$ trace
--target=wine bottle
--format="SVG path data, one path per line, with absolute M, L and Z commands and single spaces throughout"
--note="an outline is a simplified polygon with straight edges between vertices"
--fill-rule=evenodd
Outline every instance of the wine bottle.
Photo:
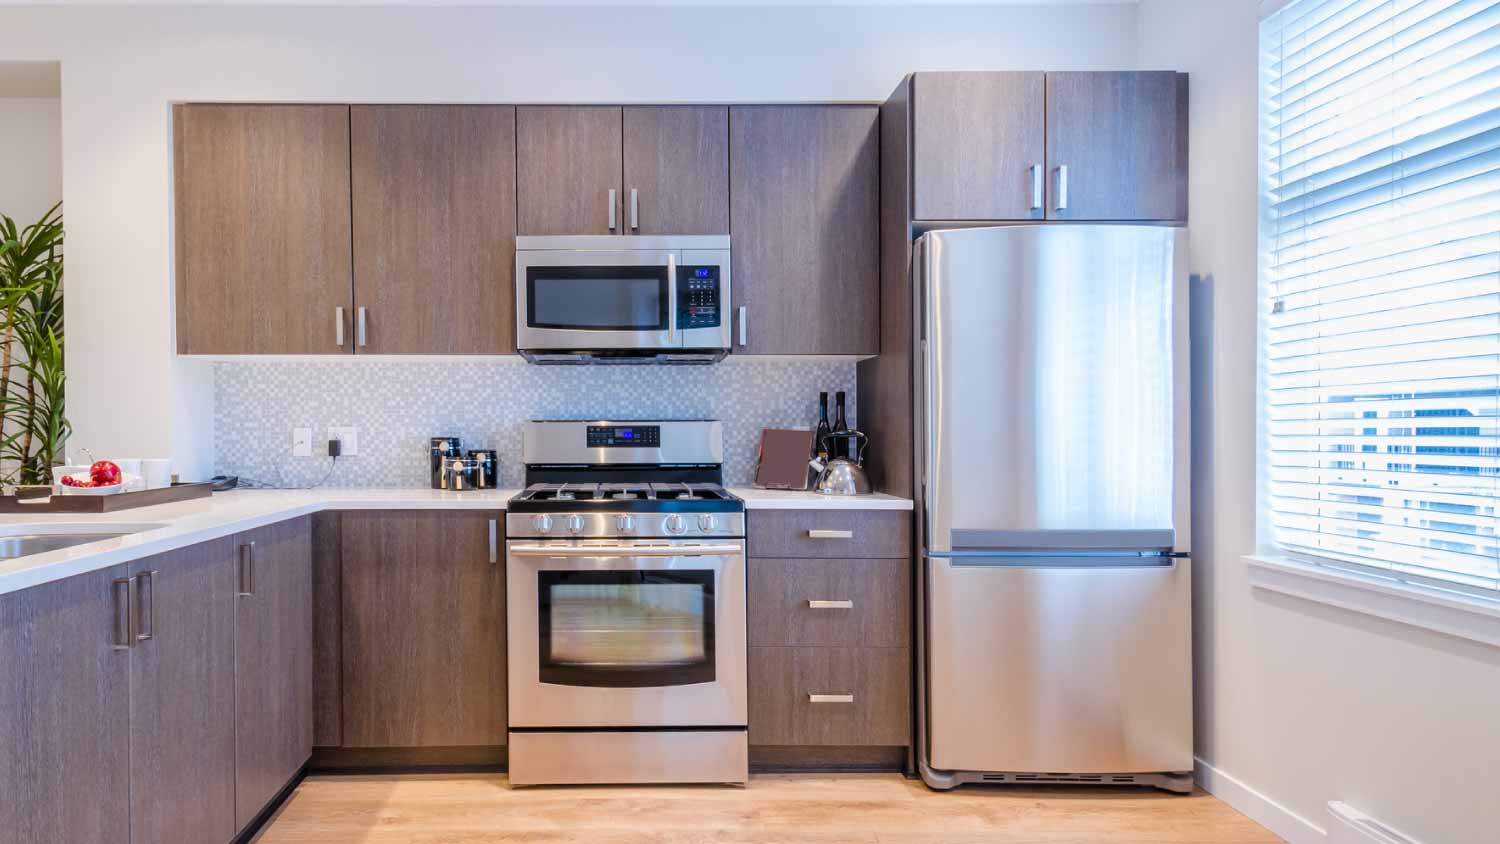
M 821 462 L 826 463 L 829 458 L 829 446 L 828 437 L 831 432 L 829 420 L 828 392 L 819 392 L 819 419 L 815 431 L 815 437 L 813 445 L 813 453 Z
M 838 435 L 847 434 L 849 430 L 845 412 L 845 391 L 839 391 L 835 393 L 836 411 L 833 430 L 834 438 L 834 443 L 830 451 L 831 456 L 835 458 L 848 456 L 846 447 L 847 439 L 840 439 Z

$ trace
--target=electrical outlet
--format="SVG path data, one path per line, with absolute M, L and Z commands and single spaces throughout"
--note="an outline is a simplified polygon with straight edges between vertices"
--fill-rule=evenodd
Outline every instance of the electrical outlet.
M 292 432 L 292 457 L 312 457 L 312 429 L 308 427 L 295 427 Z
M 328 431 L 328 440 L 337 439 L 341 441 L 342 451 L 341 456 L 346 457 L 358 455 L 358 428 L 351 426 L 329 426 Z

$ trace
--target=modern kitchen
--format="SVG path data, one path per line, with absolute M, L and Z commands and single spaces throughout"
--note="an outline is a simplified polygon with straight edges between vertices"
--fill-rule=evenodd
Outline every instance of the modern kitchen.
M 1495 841 L 1493 701 L 1500 695 L 1500 222 L 1500 4 L 1489 0 L 1217 0 L 563 3 L 0 4 L 0 283 L 0 843 L 225 844 L 244 842 L 1096 842 L 1200 844 L 1463 844 Z

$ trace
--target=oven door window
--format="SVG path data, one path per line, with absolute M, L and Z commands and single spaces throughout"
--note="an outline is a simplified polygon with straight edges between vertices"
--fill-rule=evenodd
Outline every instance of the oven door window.
M 531 266 L 526 268 L 526 318 L 528 327 L 570 330 L 628 331 L 667 331 L 668 273 L 666 266 Z
M 715 678 L 714 641 L 714 570 L 600 570 L 592 571 L 539 571 L 539 681 L 562 685 L 604 687 L 657 687 L 713 682 Z

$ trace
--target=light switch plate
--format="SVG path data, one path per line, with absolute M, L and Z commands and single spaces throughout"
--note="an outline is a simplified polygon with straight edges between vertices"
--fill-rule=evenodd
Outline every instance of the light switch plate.
M 295 427 L 292 432 L 292 457 L 312 457 L 312 427 Z
M 358 455 L 358 428 L 351 426 L 329 426 L 328 431 L 328 440 L 339 439 L 342 447 L 341 456 L 346 457 Z

